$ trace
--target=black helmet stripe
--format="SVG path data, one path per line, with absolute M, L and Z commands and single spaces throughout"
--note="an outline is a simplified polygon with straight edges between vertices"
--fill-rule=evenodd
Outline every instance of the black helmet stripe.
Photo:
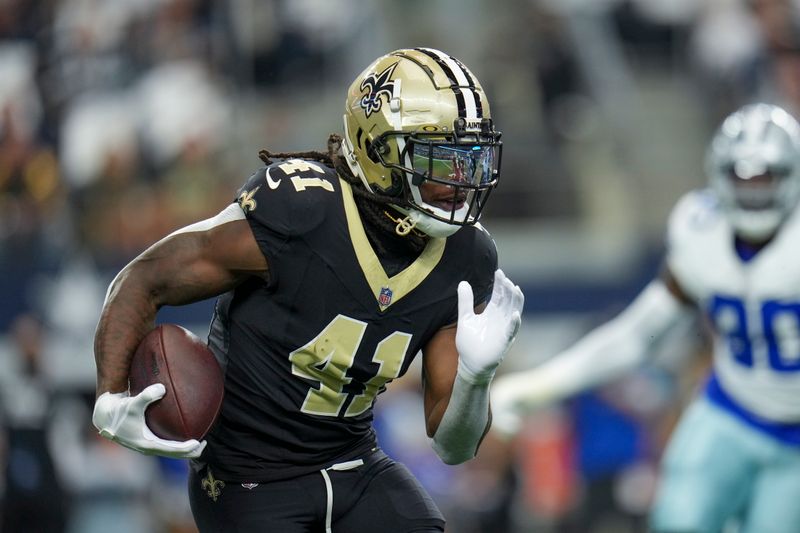
M 473 94 L 475 100 L 476 110 L 477 117 L 482 118 L 483 116 L 483 112 L 482 105 L 480 97 L 475 88 L 475 83 L 469 71 L 461 61 L 451 56 L 449 57 L 460 67 L 464 74 L 468 82 L 469 87 Z
M 451 88 L 453 91 L 456 99 L 459 117 L 466 118 L 467 114 L 467 106 L 465 97 L 462 91 L 458 86 L 460 85 L 457 80 L 453 71 L 433 50 L 421 48 L 416 49 L 434 59 L 447 77 L 451 84 Z
M 457 103 L 459 117 L 466 117 L 467 115 L 466 100 L 463 93 L 459 87 L 453 86 L 452 89 L 455 95 Z
M 478 94 L 475 88 L 475 83 L 464 66 L 454 58 L 437 50 L 426 48 L 417 48 L 417 50 L 425 54 L 434 59 L 451 83 L 451 88 L 454 92 L 457 102 L 460 117 L 469 118 L 482 118 L 483 114 L 482 105 Z

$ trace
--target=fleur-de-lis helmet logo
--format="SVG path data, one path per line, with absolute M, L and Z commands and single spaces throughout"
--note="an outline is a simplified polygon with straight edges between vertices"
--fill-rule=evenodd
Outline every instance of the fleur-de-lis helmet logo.
M 365 77 L 360 85 L 360 89 L 367 92 L 362 97 L 360 101 L 360 107 L 364 110 L 367 117 L 381 109 L 383 103 L 382 96 L 386 96 L 387 101 L 392 97 L 394 86 L 394 82 L 391 77 L 398 63 L 394 63 L 378 74 L 371 74 Z

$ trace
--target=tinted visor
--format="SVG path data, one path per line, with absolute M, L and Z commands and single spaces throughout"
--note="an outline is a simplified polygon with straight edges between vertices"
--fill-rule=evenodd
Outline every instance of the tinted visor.
M 466 145 L 419 143 L 414 143 L 411 156 L 413 172 L 435 182 L 453 185 L 479 187 L 490 184 L 495 179 L 496 147 L 489 145 Z

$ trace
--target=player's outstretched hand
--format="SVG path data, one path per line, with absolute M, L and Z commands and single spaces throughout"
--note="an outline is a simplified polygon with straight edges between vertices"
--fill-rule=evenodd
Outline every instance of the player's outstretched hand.
M 523 424 L 523 419 L 528 415 L 538 410 L 555 404 L 561 397 L 553 377 L 546 372 L 542 372 L 538 367 L 526 370 L 502 375 L 493 381 L 491 391 L 491 403 L 493 416 L 492 429 L 498 435 L 505 438 L 512 438 L 519 432 Z
M 493 382 L 491 390 L 492 422 L 492 431 L 507 439 L 513 438 L 521 429 L 524 416 L 532 406 L 525 406 L 523 400 L 530 396 L 532 384 L 528 380 L 527 372 L 519 372 L 500 376 Z
M 468 282 L 462 280 L 458 287 L 458 319 L 456 337 L 456 344 L 459 355 L 459 373 L 474 383 L 486 383 L 491 380 L 496 369 L 503 359 L 514 340 L 519 329 L 524 299 L 522 291 L 498 269 L 495 273 L 493 292 L 489 303 L 481 314 L 475 314 L 472 288 Z
M 189 440 L 181 442 L 162 439 L 155 435 L 147 426 L 145 420 L 145 410 L 149 404 L 162 398 L 165 393 L 164 385 L 156 383 L 147 387 L 135 396 L 130 396 L 128 392 L 120 393 L 105 392 L 96 399 L 92 420 L 100 435 L 141 453 L 149 455 L 157 455 L 175 458 L 196 458 L 200 456 L 207 441 Z

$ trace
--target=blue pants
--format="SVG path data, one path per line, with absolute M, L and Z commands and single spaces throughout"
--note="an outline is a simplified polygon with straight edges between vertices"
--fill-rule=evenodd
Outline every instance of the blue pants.
M 685 412 L 669 443 L 662 465 L 662 478 L 651 517 L 652 529 L 658 533 L 719 533 L 732 517 L 740 523 L 739 533 L 800 533 L 800 449 L 784 444 L 749 426 L 700 396 Z

